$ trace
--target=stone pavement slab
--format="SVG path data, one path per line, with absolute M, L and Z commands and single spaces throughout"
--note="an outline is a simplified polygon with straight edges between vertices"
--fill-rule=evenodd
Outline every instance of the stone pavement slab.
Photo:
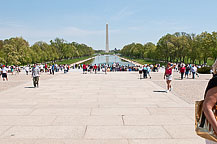
M 194 105 L 188 103 L 171 93 L 163 93 L 164 89 L 157 85 L 151 80 L 138 80 L 138 73 L 130 72 L 119 72 L 104 74 L 84 74 L 80 71 L 76 71 L 65 74 L 58 74 L 50 79 L 40 80 L 40 88 L 28 88 L 32 86 L 31 81 L 22 85 L 0 92 L 0 144 L 92 144 L 182 144 L 189 144 L 193 143 L 201 144 L 205 143 L 203 139 L 199 138 L 194 131 Z

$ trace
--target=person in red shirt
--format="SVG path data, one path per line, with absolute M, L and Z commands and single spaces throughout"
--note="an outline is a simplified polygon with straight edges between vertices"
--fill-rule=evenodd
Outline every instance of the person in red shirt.
M 172 82 L 172 71 L 176 65 L 169 62 L 167 65 L 166 69 L 165 67 L 164 79 L 166 79 L 167 87 L 166 93 L 168 93 L 168 91 L 172 91 L 171 80 Z
M 186 70 L 185 66 L 184 65 L 183 63 L 180 69 L 181 77 L 182 81 L 183 80 L 184 74 Z
M 83 64 L 83 74 L 85 74 L 86 70 L 87 69 L 85 64 Z
M 49 71 L 48 70 L 47 64 L 45 64 L 45 72 Z
M 95 64 L 93 68 L 95 72 L 96 75 L 97 69 L 97 65 Z

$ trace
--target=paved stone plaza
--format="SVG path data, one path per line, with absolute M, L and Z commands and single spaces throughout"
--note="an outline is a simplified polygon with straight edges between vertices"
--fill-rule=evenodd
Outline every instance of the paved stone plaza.
M 195 135 L 194 128 L 194 105 L 186 102 L 171 93 L 165 93 L 163 88 L 150 80 L 138 80 L 138 73 L 123 72 L 109 73 L 107 75 L 101 74 L 88 74 L 84 75 L 77 71 L 66 74 L 60 73 L 49 79 L 40 81 L 40 88 L 31 88 L 33 83 L 29 82 L 21 85 L 4 91 L 0 93 L 0 144 L 205 144 L 204 140 Z

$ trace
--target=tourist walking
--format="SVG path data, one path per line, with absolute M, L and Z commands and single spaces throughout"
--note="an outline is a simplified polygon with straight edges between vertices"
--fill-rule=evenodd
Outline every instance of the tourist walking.
M 107 74 L 108 65 L 106 63 L 104 66 L 105 74 Z
M 13 65 L 11 66 L 10 67 L 12 75 L 14 74 L 14 66 Z
M 197 71 L 197 69 L 195 65 L 192 65 L 191 70 L 192 75 L 192 79 L 195 79 L 195 75 Z
M 55 65 L 53 64 L 51 68 L 52 72 L 53 76 L 54 75 L 55 69 Z
M 176 65 L 175 64 L 173 65 L 172 63 L 168 63 L 165 69 L 164 79 L 166 79 L 167 87 L 166 93 L 168 93 L 168 91 L 172 91 L 172 85 L 171 87 L 172 77 L 172 73 L 173 69 Z
M 217 102 L 217 59 L 213 65 L 213 71 L 214 75 L 212 79 L 209 82 L 205 92 L 205 96 L 203 106 L 203 110 L 207 120 L 208 120 L 209 124 L 211 124 L 211 126 L 215 132 L 216 134 L 217 132 L 217 122 L 215 117 L 216 117 L 213 112 L 213 108 L 214 108 Z M 213 141 L 206 140 L 206 144 L 217 144 L 217 142 L 213 142 Z
M 84 63 L 83 65 L 83 74 L 85 74 L 87 69 L 87 67 Z
M 27 64 L 27 66 L 25 68 L 26 75 L 28 75 L 30 68 Z
M 143 78 L 146 79 L 147 77 L 147 68 L 145 64 L 143 67 Z
M 18 66 L 16 66 L 16 74 L 19 74 L 20 70 L 20 67 Z
M 97 65 L 95 64 L 93 68 L 96 75 L 97 71 Z
M 90 75 L 92 73 L 93 69 L 92 63 L 89 67 L 89 69 Z
M 141 81 L 142 77 L 143 69 L 141 65 L 139 68 L 139 78 Z
M 4 82 L 6 78 L 7 82 L 8 81 L 8 77 L 7 76 L 8 70 L 5 65 L 3 65 L 2 70 L 2 77 Z
M 48 66 L 45 62 L 45 72 L 48 72 Z
M 151 74 L 150 76 L 151 69 L 149 65 L 147 65 L 147 77 L 148 75 L 151 80 Z
M 185 70 L 186 68 L 185 74 L 185 78 L 188 78 L 189 73 L 190 69 L 191 69 L 189 65 L 186 65 Z
M 44 65 L 42 63 L 40 66 L 40 72 L 44 72 Z
M 181 76 L 181 80 L 183 80 L 185 71 L 186 71 L 186 69 L 184 65 L 185 64 L 182 64 L 180 70 Z
M 32 72 L 33 83 L 34 87 L 39 87 L 39 75 L 40 71 L 39 67 L 35 64 L 33 67 Z

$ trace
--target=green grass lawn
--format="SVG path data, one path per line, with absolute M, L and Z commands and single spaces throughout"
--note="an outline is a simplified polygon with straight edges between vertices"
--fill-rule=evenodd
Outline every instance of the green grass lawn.
M 155 60 L 157 61 L 153 60 L 143 59 L 130 58 L 125 56 L 120 56 L 128 59 L 129 59 L 133 61 L 135 61 L 143 65 L 146 64 L 157 64 L 166 65 L 166 62 L 159 61 Z M 212 66 L 214 62 L 214 60 L 212 59 L 208 59 L 207 64 L 207 65 Z M 199 61 L 197 60 L 196 59 L 196 64 L 199 65 Z M 186 58 L 185 63 L 191 63 L 189 62 L 191 61 L 187 62 L 187 60 Z M 201 64 L 203 64 L 203 61 L 201 61 Z
M 129 59 L 133 61 L 135 61 L 140 64 L 144 65 L 145 64 L 159 64 L 164 65 L 167 63 L 153 60 L 143 59 L 130 58 L 125 56 L 121 56 L 121 57 Z
M 77 58 L 72 59 L 64 60 L 56 62 L 56 64 L 70 64 L 83 60 L 87 59 L 91 57 L 94 57 L 92 56 L 87 56 L 83 57 Z

